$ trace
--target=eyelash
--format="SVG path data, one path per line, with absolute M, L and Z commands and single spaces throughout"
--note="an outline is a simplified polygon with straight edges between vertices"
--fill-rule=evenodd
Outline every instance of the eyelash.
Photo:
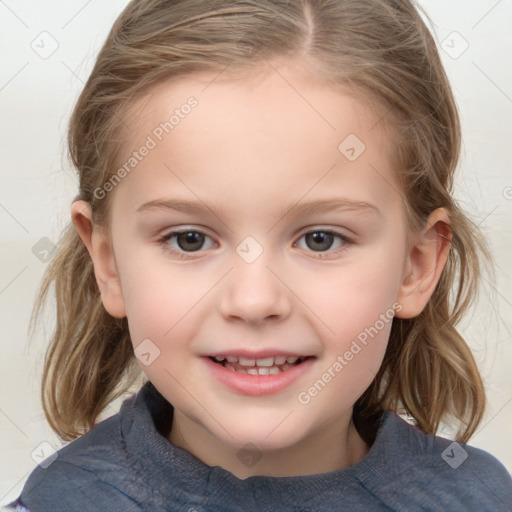
M 333 250 L 321 251 L 308 251 L 317 255 L 318 259 L 328 259 L 327 255 L 331 256 L 333 255 L 337 256 L 344 252 L 349 246 L 354 244 L 353 240 L 345 235 L 328 229 L 320 229 L 322 228 L 308 231 L 302 234 L 299 238 L 299 240 L 308 234 L 319 233 L 323 233 L 328 235 L 332 235 L 342 241 L 343 245 Z M 181 259 L 195 259 L 188 256 L 202 251 L 201 250 L 188 252 L 180 251 L 170 247 L 169 240 L 174 237 L 184 233 L 196 233 L 204 235 L 209 238 L 206 234 L 198 230 L 190 229 L 185 229 L 181 230 L 175 230 L 163 236 L 156 241 L 162 248 L 166 252 L 179 257 Z

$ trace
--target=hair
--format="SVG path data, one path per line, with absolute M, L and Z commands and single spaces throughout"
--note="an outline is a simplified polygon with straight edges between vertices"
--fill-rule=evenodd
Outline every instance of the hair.
M 353 421 L 365 440 L 372 442 L 376 431 L 376 419 L 385 409 L 408 414 L 418 428 L 428 434 L 435 434 L 441 423 L 453 418 L 460 424 L 455 439 L 466 443 L 483 418 L 486 402 L 483 383 L 471 350 L 455 327 L 476 297 L 481 268 L 481 254 L 490 258 L 483 236 L 452 198 L 453 180 L 459 157 L 461 140 L 460 124 L 455 101 L 434 40 L 420 14 L 420 8 L 407 0 L 132 0 L 116 20 L 98 56 L 90 76 L 76 104 L 70 120 L 68 136 L 69 155 L 80 177 L 78 198 L 91 204 L 95 226 L 109 226 L 109 197 L 98 199 L 93 191 L 105 184 L 116 170 L 123 141 L 122 124 L 130 106 L 155 86 L 199 72 L 225 72 L 227 67 L 243 76 L 252 70 L 262 69 L 270 59 L 293 59 L 311 69 L 319 80 L 342 87 L 380 109 L 382 122 L 392 128 L 395 148 L 393 165 L 399 177 L 410 227 L 420 230 L 430 213 L 441 206 L 447 209 L 451 223 L 451 240 L 447 263 L 429 302 L 419 316 L 409 319 L 394 318 L 384 359 L 374 380 L 354 405 Z M 63 233 L 56 254 L 48 266 L 34 308 L 31 324 L 35 324 L 53 284 L 56 298 L 56 327 L 45 357 L 41 393 L 44 412 L 51 427 L 62 439 L 71 440 L 93 427 L 98 416 L 111 401 L 125 393 L 142 373 L 136 362 L 126 319 L 112 318 L 103 307 L 90 256 L 71 222 Z

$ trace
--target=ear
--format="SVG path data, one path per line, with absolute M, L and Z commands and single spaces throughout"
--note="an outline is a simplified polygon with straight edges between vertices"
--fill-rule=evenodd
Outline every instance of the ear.
M 98 226 L 93 224 L 92 217 L 92 210 L 90 204 L 85 201 L 79 200 L 73 202 L 71 208 L 71 215 L 73 223 L 79 235 L 86 246 L 93 262 L 96 280 L 100 291 L 103 304 L 108 313 L 117 318 L 122 318 L 126 316 L 126 310 L 120 282 L 118 275 L 112 247 L 110 242 Z
M 402 306 L 401 310 L 396 312 L 397 318 L 413 318 L 422 312 L 433 293 L 446 263 L 451 245 L 452 235 L 450 218 L 445 208 L 438 208 L 430 214 L 421 233 L 413 238 L 405 263 L 403 277 L 397 300 Z

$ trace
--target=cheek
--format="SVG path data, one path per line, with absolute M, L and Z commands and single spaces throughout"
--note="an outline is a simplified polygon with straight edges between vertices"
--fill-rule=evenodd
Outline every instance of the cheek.
M 149 338 L 157 344 L 163 355 L 178 350 L 192 338 L 201 326 L 193 320 L 199 315 L 204 315 L 204 309 L 208 303 L 205 298 L 218 279 L 218 274 L 207 275 L 203 272 L 189 272 L 174 263 L 168 263 L 163 256 L 156 257 L 155 249 L 141 251 L 132 254 L 125 262 L 121 272 L 123 293 L 132 341 L 135 347 L 144 339 Z
M 156 249 L 132 250 L 127 253 L 121 243 L 119 247 L 120 254 L 129 254 L 129 257 L 120 258 L 118 266 L 121 280 L 122 291 L 126 307 L 126 312 L 133 342 L 135 346 L 143 339 L 149 338 L 161 339 L 185 312 L 187 289 L 179 273 L 174 273 L 171 277 L 163 264 L 154 257 Z M 137 246 L 132 243 L 132 248 Z
M 382 314 L 390 315 L 389 311 L 395 302 L 400 287 L 402 271 L 401 254 L 394 250 L 384 248 L 379 250 L 358 253 L 352 260 L 346 260 L 343 266 L 319 272 L 311 272 L 307 283 L 303 281 L 301 288 L 303 295 L 308 298 L 308 305 L 311 309 L 324 323 L 330 334 L 338 338 L 353 337 L 366 328 L 373 326 Z
M 169 276 L 169 272 L 157 265 L 143 264 L 143 259 L 138 259 L 138 266 L 127 267 L 123 280 L 123 286 L 129 330 L 135 354 L 138 359 L 142 370 L 151 381 L 164 387 L 169 385 L 169 374 L 178 374 L 181 367 L 180 363 L 188 349 L 189 338 L 194 335 L 196 326 L 190 324 L 188 315 L 199 299 L 202 286 L 192 283 L 176 272 Z M 143 354 L 151 354 L 144 360 Z
M 325 385 L 325 398 L 332 394 L 332 399 L 337 403 L 349 406 L 361 395 L 370 384 L 380 368 L 386 349 L 395 312 L 395 308 L 399 310 L 396 300 L 402 273 L 402 256 L 400 243 L 396 240 L 396 246 L 390 243 L 370 251 L 362 251 L 352 260 L 346 260 L 346 265 L 331 270 L 322 276 L 311 274 L 309 286 L 301 289 L 304 294 L 309 287 L 308 305 L 318 318 L 315 323 L 318 327 L 318 334 L 323 337 L 326 350 L 319 372 L 316 376 L 318 385 L 313 384 L 312 394 L 317 393 Z M 304 400 L 312 397 L 307 393 Z
M 373 381 L 380 367 L 385 354 L 395 312 L 394 308 L 396 287 L 393 279 L 386 279 L 382 272 L 356 272 L 338 273 L 338 280 L 330 280 L 329 288 L 323 298 L 318 297 L 316 304 L 322 322 L 315 322 L 318 327 L 318 334 L 323 337 L 325 351 L 314 379 L 298 398 L 300 403 L 305 405 L 314 402 L 313 408 L 321 408 L 323 403 L 337 404 L 335 410 L 343 410 L 352 406 Z M 322 399 L 316 399 L 321 393 Z

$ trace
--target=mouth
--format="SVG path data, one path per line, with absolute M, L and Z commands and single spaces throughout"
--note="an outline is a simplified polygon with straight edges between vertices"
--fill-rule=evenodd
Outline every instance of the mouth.
M 301 364 L 314 356 L 272 356 L 261 358 L 238 357 L 229 355 L 230 356 L 207 356 L 214 362 L 230 370 L 251 375 L 272 375 L 281 373 Z

